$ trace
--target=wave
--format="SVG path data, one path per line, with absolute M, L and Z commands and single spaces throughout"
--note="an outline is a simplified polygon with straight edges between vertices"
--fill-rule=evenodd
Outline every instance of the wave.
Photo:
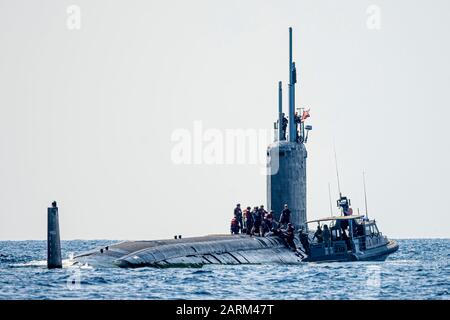
M 10 264 L 9 267 L 14 268 L 24 268 L 43 267 L 47 267 L 47 261 L 45 260 L 31 260 L 33 261 L 14 263 Z
M 6 261 L 9 263 L 8 267 L 13 268 L 32 268 L 36 267 L 41 268 L 47 268 L 47 261 L 45 260 L 34 260 L 22 262 L 17 262 L 13 260 L 11 261 Z M 94 269 L 90 266 L 86 265 L 77 266 L 79 265 L 74 265 L 75 261 L 71 259 L 63 259 L 62 262 L 62 267 L 65 268 L 76 267 L 82 269 Z

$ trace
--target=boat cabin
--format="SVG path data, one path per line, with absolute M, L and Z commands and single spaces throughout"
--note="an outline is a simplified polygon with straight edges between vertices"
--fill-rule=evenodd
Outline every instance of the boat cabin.
M 356 255 L 363 253 L 368 250 L 386 245 L 388 241 L 378 229 L 375 220 L 369 220 L 363 215 L 349 215 L 345 216 L 335 216 L 309 221 L 306 223 L 309 225 L 317 223 L 317 229 L 311 232 L 309 239 L 308 260 L 312 261 L 331 260 L 339 261 L 344 260 L 357 260 Z M 312 230 L 314 229 L 311 225 L 308 229 Z

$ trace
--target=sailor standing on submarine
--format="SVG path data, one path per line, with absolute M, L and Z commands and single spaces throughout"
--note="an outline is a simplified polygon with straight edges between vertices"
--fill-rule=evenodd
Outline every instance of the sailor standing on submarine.
M 279 224 L 280 222 L 280 227 L 287 226 L 290 222 L 290 215 L 291 211 L 289 209 L 287 203 L 286 205 L 285 203 L 284 208 L 281 214 Z
M 236 219 L 239 225 L 239 229 L 241 233 L 243 228 L 242 219 L 242 212 L 239 202 L 236 206 L 236 208 L 234 210 L 234 216 Z

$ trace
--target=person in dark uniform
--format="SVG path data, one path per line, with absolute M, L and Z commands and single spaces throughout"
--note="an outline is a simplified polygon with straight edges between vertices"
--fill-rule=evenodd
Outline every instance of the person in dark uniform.
M 303 248 L 304 248 L 305 252 L 305 253 L 309 255 L 310 251 L 309 240 L 308 235 L 304 230 L 302 227 L 299 232 L 299 238 Z
M 259 213 L 260 213 L 262 219 L 264 218 L 267 213 L 268 212 L 264 209 L 264 205 L 261 205 L 259 209 Z
M 264 210 L 264 207 L 262 213 L 263 213 L 262 220 L 261 230 L 261 234 L 263 237 L 272 230 L 273 226 L 273 210 L 271 210 L 268 214 L 268 212 Z
M 279 219 L 280 226 L 284 226 L 290 223 L 290 217 L 291 211 L 289 209 L 287 203 L 286 205 L 285 203 L 284 208 L 280 216 L 280 221 Z
M 241 233 L 243 228 L 242 217 L 242 212 L 239 202 L 236 206 L 236 208 L 234 210 L 234 216 L 238 222 L 239 228 L 241 231 Z
M 261 226 L 261 236 L 264 237 L 270 230 L 269 226 L 265 217 L 262 221 Z
M 267 232 L 272 230 L 273 226 L 273 210 L 270 210 L 270 212 L 266 214 L 264 218 L 264 222 L 266 227 Z
M 355 228 L 354 232 L 357 237 L 364 236 L 364 225 L 362 223 L 358 223 L 355 219 L 354 226 L 354 230 Z
M 260 210 L 257 208 L 259 207 L 254 207 L 253 211 L 252 212 L 253 220 L 253 224 L 252 235 L 258 234 L 259 237 L 261 235 L 260 230 L 262 222 L 262 217 L 261 219 Z
M 292 251 L 296 251 L 297 249 L 294 240 L 295 235 L 294 234 L 295 229 L 291 223 L 288 223 L 287 230 L 283 233 L 283 237 L 285 240 L 288 246 L 294 250 Z
M 296 126 L 296 141 L 299 142 L 299 133 L 301 122 L 301 118 L 298 114 L 298 112 L 295 112 L 294 118 Z
M 331 234 L 330 230 L 326 224 L 324 225 L 323 234 L 323 238 L 325 245 L 325 247 L 330 247 L 331 245 Z
M 344 240 L 346 244 L 347 248 L 347 250 L 351 250 L 352 248 L 350 239 L 347 234 L 345 230 L 343 230 L 342 233 L 342 240 Z
M 313 240 L 316 239 L 317 239 L 318 243 L 322 243 L 323 241 L 323 232 L 320 226 L 320 223 L 317 227 L 317 229 L 315 233 L 314 232 Z
M 286 135 L 288 123 L 288 119 L 286 118 L 284 113 L 282 113 L 282 132 L 283 140 L 286 140 Z
M 249 236 L 251 234 L 253 227 L 253 217 L 251 209 L 251 207 L 247 207 L 247 209 L 245 213 L 246 223 L 246 232 Z

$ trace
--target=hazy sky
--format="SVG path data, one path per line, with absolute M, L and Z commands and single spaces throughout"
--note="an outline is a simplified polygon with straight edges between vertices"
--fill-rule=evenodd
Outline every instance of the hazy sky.
M 448 128 L 450 117 L 450 45 L 448 40 L 450 1 L 331 1 L 205 1 L 62 1 L 0 0 L 0 239 L 46 239 L 46 209 L 54 199 L 59 202 L 62 239 L 149 239 L 228 232 L 233 208 L 236 202 L 251 206 L 266 203 L 265 178 L 257 165 L 176 165 L 171 161 L 172 133 L 179 128 L 193 130 L 194 121 L 201 121 L 204 127 L 220 130 L 246 128 L 272 130 L 277 110 L 277 80 L 287 81 L 288 73 L 288 26 L 294 27 L 294 56 L 298 69 L 297 107 L 311 107 L 310 123 L 313 127 L 308 144 L 308 218 L 329 216 L 328 183 L 331 183 L 334 204 L 337 192 L 332 143 L 336 144 L 342 191 L 350 197 L 355 210 L 364 206 L 362 171 L 366 172 L 369 212 L 377 221 L 383 233 L 393 238 L 450 237 L 450 148 Z M 71 29 L 67 10 L 70 5 L 77 5 L 81 11 L 81 29 Z M 380 10 L 379 29 L 367 28 L 371 5 Z

